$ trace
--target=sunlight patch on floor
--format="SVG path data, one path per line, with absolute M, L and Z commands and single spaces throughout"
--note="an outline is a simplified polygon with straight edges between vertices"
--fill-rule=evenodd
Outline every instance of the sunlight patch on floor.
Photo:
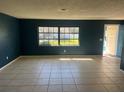
M 90 58 L 59 58 L 59 60 L 70 60 L 68 61 L 72 60 L 76 61 L 80 60 L 78 61 L 82 60 L 87 61 L 92 61 L 94 59 Z

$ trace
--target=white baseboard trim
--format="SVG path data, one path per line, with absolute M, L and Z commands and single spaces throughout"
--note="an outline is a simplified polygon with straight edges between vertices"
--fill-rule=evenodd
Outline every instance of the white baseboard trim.
M 7 67 L 11 64 L 18 60 L 21 56 L 18 57 L 7 64 L 1 68 L 0 67 L 0 71 L 1 71 Z
M 121 72 L 124 73 L 124 70 L 120 69 Z

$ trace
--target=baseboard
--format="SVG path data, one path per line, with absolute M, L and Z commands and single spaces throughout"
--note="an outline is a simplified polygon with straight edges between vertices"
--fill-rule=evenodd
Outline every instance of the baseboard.
M 124 74 L 124 70 L 122 69 L 119 70 Z
M 11 64 L 18 60 L 21 56 L 18 57 L 7 64 L 1 68 L 0 67 L 0 71 L 4 69 L 10 65 Z
M 82 54 L 75 55 L 71 55 L 67 54 L 69 55 L 65 54 L 67 55 L 22 55 L 19 57 L 38 57 L 51 56 L 103 56 L 101 55 L 80 55 Z

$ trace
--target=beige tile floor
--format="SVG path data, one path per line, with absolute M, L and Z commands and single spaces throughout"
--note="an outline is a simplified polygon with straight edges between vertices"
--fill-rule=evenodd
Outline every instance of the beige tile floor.
M 119 58 L 111 57 L 104 56 L 104 57 L 96 55 L 92 56 L 78 55 L 62 55 L 60 56 L 39 56 L 25 57 L 21 57 L 15 62 L 10 65 L 1 71 L 0 72 L 0 91 L 3 92 L 53 92 L 108 92 L 106 91 L 115 92 L 124 91 L 124 72 L 120 71 L 119 67 L 120 63 L 120 59 Z

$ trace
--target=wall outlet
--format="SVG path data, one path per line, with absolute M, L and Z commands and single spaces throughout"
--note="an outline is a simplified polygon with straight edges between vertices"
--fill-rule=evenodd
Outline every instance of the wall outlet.
M 104 40 L 101 38 L 98 40 L 101 42 Z
M 9 59 L 7 55 L 6 57 L 7 61 Z
M 64 50 L 64 54 L 65 53 L 68 51 Z

